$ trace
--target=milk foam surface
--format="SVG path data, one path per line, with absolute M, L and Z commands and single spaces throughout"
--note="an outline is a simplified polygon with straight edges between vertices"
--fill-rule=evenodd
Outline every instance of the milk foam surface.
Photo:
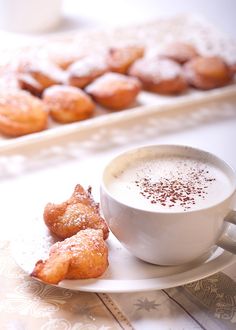
M 201 209 L 213 205 L 227 197 L 231 190 L 232 186 L 228 177 L 223 171 L 213 164 L 193 158 L 175 156 L 173 157 L 147 158 L 135 160 L 135 162 L 128 163 L 114 173 L 107 184 L 109 190 L 115 198 L 124 203 L 137 208 L 151 211 L 170 212 L 175 212 Z

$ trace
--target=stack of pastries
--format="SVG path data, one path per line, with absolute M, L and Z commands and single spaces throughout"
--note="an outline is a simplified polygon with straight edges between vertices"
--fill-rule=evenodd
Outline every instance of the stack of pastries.
M 101 216 L 99 210 L 99 205 L 94 202 L 91 193 L 91 188 L 85 190 L 82 186 L 77 184 L 72 195 L 68 200 L 60 204 L 48 203 L 45 207 L 43 217 L 45 223 L 51 234 L 59 240 L 51 246 L 47 260 L 38 260 L 30 276 L 32 276 L 41 280 L 46 283 L 57 284 L 64 279 L 86 279 L 99 277 L 105 272 L 108 266 L 108 249 L 105 241 L 108 237 L 109 233 L 108 227 L 105 221 Z
M 25 58 L 18 61 L 13 70 L 0 70 L 0 133 L 5 135 L 15 137 L 47 129 L 49 118 L 58 123 L 64 124 L 84 120 L 95 115 L 96 103 L 109 111 L 124 110 L 134 105 L 138 95 L 142 89 L 155 93 L 166 95 L 177 95 L 183 93 L 190 87 L 202 90 L 208 90 L 229 84 L 232 80 L 235 73 L 235 66 L 231 66 L 218 56 L 202 56 L 194 46 L 184 42 L 177 42 L 166 45 L 161 51 L 150 57 L 151 50 L 139 45 L 131 45 L 111 47 L 98 54 L 78 55 L 68 56 L 51 59 L 36 60 L 32 58 Z

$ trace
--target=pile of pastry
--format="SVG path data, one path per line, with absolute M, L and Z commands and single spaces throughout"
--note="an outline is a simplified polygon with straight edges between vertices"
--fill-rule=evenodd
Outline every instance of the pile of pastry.
M 109 230 L 105 220 L 101 217 L 98 204 L 94 202 L 91 193 L 91 187 L 87 191 L 80 185 L 76 185 L 72 196 L 66 201 L 60 204 L 49 203 L 45 206 L 43 215 L 44 221 L 50 232 L 50 234 L 57 238 L 57 242 L 51 246 L 47 260 L 40 260 L 36 263 L 31 275 L 41 280 L 46 283 L 57 284 L 64 279 L 86 279 L 99 277 L 105 272 L 108 266 L 108 248 L 105 241 L 108 238 Z
M 103 53 L 91 54 L 61 58 L 54 61 L 47 59 L 37 60 L 32 58 L 22 59 L 17 63 L 13 73 L 5 72 L 0 73 L 0 133 L 10 136 L 19 136 L 47 129 L 49 117 L 57 123 L 69 123 L 91 118 L 94 114 L 97 103 L 109 111 L 125 110 L 133 105 L 139 93 L 143 89 L 155 93 L 167 95 L 175 95 L 183 93 L 190 87 L 202 90 L 207 90 L 223 86 L 231 83 L 236 70 L 234 66 L 229 66 L 220 56 L 206 57 L 200 55 L 193 45 L 182 43 L 173 43 L 166 46 L 162 51 L 150 56 L 144 47 L 135 45 L 114 47 L 106 49 Z

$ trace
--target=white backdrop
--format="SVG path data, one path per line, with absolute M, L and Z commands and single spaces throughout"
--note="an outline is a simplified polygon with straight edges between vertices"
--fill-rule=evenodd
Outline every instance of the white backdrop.
M 172 15 L 189 12 L 202 15 L 203 16 L 223 31 L 236 39 L 236 0 L 118 0 L 114 1 L 108 0 L 63 0 L 63 11 L 65 17 L 60 30 L 66 30 L 98 24 L 103 25 L 115 26 L 118 25 L 126 25 L 132 23 L 142 22 L 159 17 Z

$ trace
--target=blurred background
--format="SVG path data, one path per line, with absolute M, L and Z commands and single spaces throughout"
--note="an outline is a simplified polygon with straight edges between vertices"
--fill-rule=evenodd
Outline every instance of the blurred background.
M 67 32 L 79 29 L 98 26 L 103 27 L 109 27 L 129 25 L 135 23 L 150 21 L 160 17 L 169 17 L 177 14 L 188 13 L 201 15 L 223 32 L 236 39 L 236 0 L 230 0 L 164 0 L 119 0 L 114 1 L 104 0 L 36 0 L 0 0 L 0 29 L 6 31 L 12 31 L 20 33 L 48 33 Z
M 148 20 L 154 20 L 154 18 L 172 16 L 178 14 L 187 13 L 198 14 L 203 16 L 228 34 L 236 38 L 236 0 L 230 0 L 163 0 L 121 0 L 117 1 L 101 0 L 100 1 L 88 0 L 84 1 L 80 0 L 66 0 L 63 2 L 64 22 L 64 28 L 70 28 L 94 24 L 114 26 L 117 25 L 125 25 L 140 22 L 144 22 Z

